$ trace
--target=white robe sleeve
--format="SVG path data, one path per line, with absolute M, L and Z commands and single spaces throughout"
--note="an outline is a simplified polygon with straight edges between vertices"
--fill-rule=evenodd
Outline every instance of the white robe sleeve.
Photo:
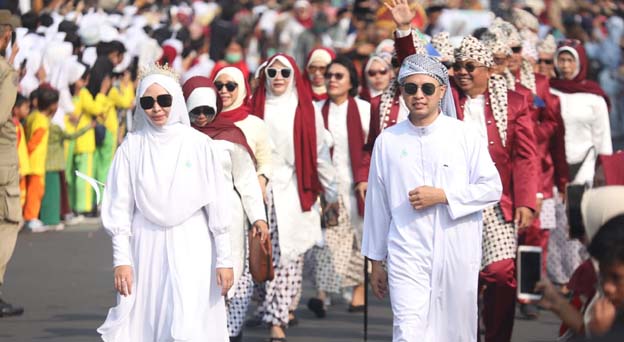
M 113 250 L 113 263 L 114 267 L 125 265 L 132 265 L 130 238 L 133 232 L 131 228 L 135 206 L 131 180 L 129 159 L 128 158 L 128 144 L 126 140 L 116 152 L 108 175 L 103 198 L 101 215 L 104 228 L 112 238 Z
M 329 204 L 338 201 L 338 196 L 336 174 L 332 161 L 329 147 L 326 142 L 325 135 L 325 130 L 322 115 L 316 107 L 315 114 L 315 118 L 317 137 L 317 159 L 319 179 L 324 190 L 324 195 L 325 199 Z
M 228 203 L 220 198 L 221 194 L 225 194 L 227 190 L 225 189 L 223 180 L 224 176 L 220 161 L 220 152 L 214 143 L 210 143 L 209 153 L 210 157 L 208 167 L 208 171 L 213 180 L 213 193 L 207 195 L 215 197 L 210 203 L 203 208 L 208 218 L 208 227 L 210 232 L 214 238 L 217 258 L 216 263 L 216 268 L 233 268 L 233 263 L 231 254 L 231 243 L 229 231 L 229 226 L 231 218 L 229 214 Z
M 469 171 L 469 183 L 462 187 L 455 187 L 444 189 L 448 203 L 448 211 L 453 220 L 482 210 L 497 203 L 500 199 L 502 194 L 502 185 L 499 174 L 492 160 L 486 145 L 478 135 L 467 133 L 465 141 L 467 145 L 466 151 L 471 154 L 466 159 L 469 163 L 468 167 Z
M 251 223 L 261 220 L 267 221 L 262 194 L 251 157 L 247 151 L 241 146 L 237 144 L 233 144 L 231 151 L 232 171 L 232 175 L 235 188 L 241 198 L 244 210 Z
M 596 150 L 596 154 L 604 154 L 609 155 L 613 153 L 609 117 L 608 109 L 605 101 L 602 97 L 596 96 L 598 98 L 593 107 L 593 111 L 595 116 L 591 127 L 592 133 L 592 141 Z
M 382 144 L 383 136 L 380 136 L 375 143 L 372 156 L 368 181 L 368 187 L 366 195 L 364 220 L 363 227 L 362 254 L 372 260 L 385 260 L 388 250 L 388 235 L 392 217 L 388 198 L 384 182 L 383 167 Z

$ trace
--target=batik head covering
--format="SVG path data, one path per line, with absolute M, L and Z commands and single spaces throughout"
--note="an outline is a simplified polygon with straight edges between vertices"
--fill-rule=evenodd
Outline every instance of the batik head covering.
M 414 54 L 407 57 L 403 62 L 398 74 L 398 81 L 402 86 L 404 83 L 406 78 L 413 75 L 427 75 L 437 80 L 439 84 L 445 86 L 446 90 L 443 98 L 441 102 L 441 107 L 442 113 L 448 116 L 456 118 L 456 111 L 451 89 L 450 90 L 449 83 L 448 70 L 437 58 L 425 55 Z
M 504 54 L 505 56 L 509 56 L 513 53 L 506 39 L 503 31 L 500 28 L 494 27 L 488 30 L 481 36 L 481 40 L 486 47 L 494 54 Z
M 432 45 L 440 54 L 442 58 L 452 63 L 455 61 L 454 54 L 454 49 L 450 42 L 450 36 L 448 32 L 440 32 L 433 36 L 431 40 Z
M 518 8 L 514 8 L 512 15 L 512 23 L 518 30 L 529 29 L 536 33 L 539 29 L 539 22 L 537 18 L 529 12 L 525 10 Z
M 498 28 L 503 31 L 508 43 L 510 47 L 518 46 L 522 45 L 522 39 L 518 31 L 515 26 L 497 16 L 491 26 L 492 27 Z
M 538 58 L 537 46 L 539 39 L 538 35 L 534 32 L 530 30 L 525 28 L 525 29 L 520 30 L 520 35 L 522 39 L 522 56 L 527 59 L 532 59 L 530 60 L 536 61 Z
M 545 38 L 538 43 L 537 48 L 538 53 L 549 54 L 554 54 L 556 51 L 556 43 L 553 35 L 552 34 L 548 34 Z
M 493 59 L 491 51 L 481 42 L 473 36 L 465 36 L 462 40 L 459 48 L 455 50 L 455 61 L 461 61 L 472 60 L 482 64 L 487 67 L 491 67 L 493 63 Z

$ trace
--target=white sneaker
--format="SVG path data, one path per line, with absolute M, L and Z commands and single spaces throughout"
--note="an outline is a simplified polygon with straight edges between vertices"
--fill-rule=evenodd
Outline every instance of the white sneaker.
M 56 224 L 58 225 L 53 226 L 53 230 L 57 231 L 61 231 L 65 229 L 65 224 L 61 222 L 62 223 Z
M 65 215 L 64 220 L 63 220 L 66 225 L 75 225 L 80 223 L 83 222 L 85 218 L 84 215 L 75 215 L 72 213 Z
M 44 223 L 37 219 L 33 219 L 35 220 L 31 220 L 26 223 L 26 227 L 30 232 L 35 233 L 39 233 L 47 231 L 49 228 L 43 224 Z

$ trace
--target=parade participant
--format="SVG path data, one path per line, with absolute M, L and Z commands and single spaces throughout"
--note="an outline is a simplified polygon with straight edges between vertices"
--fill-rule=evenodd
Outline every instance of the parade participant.
M 538 58 L 537 62 L 538 68 L 537 72 L 545 76 L 549 79 L 556 77 L 554 65 L 554 55 L 557 48 L 555 40 L 553 36 L 549 33 L 544 39 L 539 42 L 537 46 Z
M 390 86 L 390 83 L 394 76 L 392 67 L 385 57 L 385 55 L 379 55 L 375 54 L 370 57 L 364 67 L 363 72 L 363 78 L 365 82 L 360 92 L 360 98 L 367 101 L 380 95 Z
M 334 51 L 328 48 L 320 47 L 313 50 L 309 53 L 305 69 L 303 73 L 303 80 L 305 87 L 309 89 L 313 101 L 319 101 L 327 99 L 327 90 L 324 76 L 328 65 L 335 57 Z
M 583 45 L 577 40 L 568 40 L 563 42 L 557 50 L 554 59 L 557 77 L 550 80 L 551 92 L 557 96 L 561 104 L 561 114 L 565 130 L 565 152 L 566 160 L 569 166 L 569 182 L 573 184 L 592 184 L 595 172 L 596 158 L 601 154 L 609 155 L 613 152 L 609 126 L 609 118 L 607 97 L 598 84 L 586 79 L 589 66 Z M 583 246 L 579 241 L 569 239 L 568 228 L 568 220 L 564 204 L 560 201 L 558 207 L 556 229 L 552 231 L 549 246 L 550 253 L 547 268 L 549 278 L 556 284 L 565 288 L 573 272 L 583 261 L 584 257 Z
M 0 202 L 7 204 L 0 207 L 0 286 L 4 285 L 4 277 L 7 265 L 10 260 L 14 250 L 22 218 L 20 202 L 20 190 L 19 186 L 20 178 L 18 167 L 17 136 L 16 127 L 12 120 L 11 111 L 17 94 L 18 74 L 3 56 L 9 44 L 13 30 L 21 25 L 18 17 L 14 16 L 7 10 L 0 10 L 0 62 Z M 23 308 L 6 302 L 0 296 L 0 317 L 6 316 L 19 315 L 23 314 Z
M 247 231 L 252 228 L 255 234 L 259 234 L 263 242 L 269 235 L 262 193 L 257 179 L 253 153 L 246 140 L 243 132 L 230 121 L 221 116 L 222 103 L 213 84 L 208 78 L 201 76 L 195 76 L 186 81 L 183 86 L 183 90 L 192 125 L 196 129 L 212 138 L 215 144 L 220 150 L 220 160 L 224 174 L 225 193 L 220 196 L 223 200 L 227 201 L 232 214 L 229 226 L 229 230 L 232 241 L 232 257 L 234 272 L 234 284 L 227 297 L 226 306 L 228 313 L 228 327 L 231 340 L 242 340 L 241 331 L 251 294 L 252 281 L 249 271 L 247 247 Z
M 275 145 L 272 155 L 272 176 L 269 193 L 269 216 L 275 271 L 275 279 L 266 283 L 264 299 L 256 314 L 265 323 L 271 326 L 271 341 L 283 341 L 285 337 L 284 327 L 288 324 L 290 304 L 296 299 L 301 288 L 303 254 L 321 239 L 320 215 L 316 200 L 322 192 L 328 205 L 325 210 L 335 210 L 337 199 L 334 170 L 331 164 L 328 148 L 323 139 L 323 121 L 320 115 L 316 115 L 313 104 L 296 64 L 292 57 L 282 54 L 277 54 L 269 59 L 261 74 L 258 87 L 253 96 L 253 114 L 264 119 L 269 129 L 269 134 Z
M 500 200 L 502 187 L 499 175 L 488 152 L 484 139 L 466 124 L 442 114 L 445 110 L 454 111 L 454 107 L 447 70 L 437 59 L 423 55 L 412 55 L 405 59 L 398 75 L 404 100 L 410 110 L 409 119 L 385 130 L 378 136 L 373 152 L 366 203 L 362 253 L 372 260 L 371 282 L 375 295 L 381 298 L 389 291 L 394 318 L 393 329 L 393 341 L 476 341 L 478 334 L 477 306 L 479 265 L 481 260 L 482 226 L 482 211 Z M 382 260 L 387 261 L 388 273 L 383 269 Z
M 515 264 L 517 229 L 523 229 L 530 226 L 535 208 L 538 179 L 535 166 L 536 151 L 532 120 L 526 99 L 521 95 L 507 89 L 506 80 L 499 75 L 491 75 L 492 59 L 491 53 L 482 43 L 472 36 L 467 36 L 462 40 L 460 48 L 455 51 L 454 77 L 455 81 L 453 90 L 458 118 L 468 123 L 488 145 L 490 154 L 499 172 L 503 187 L 503 194 L 500 202 L 484 210 L 483 251 L 479 281 L 485 288 L 484 293 L 483 318 L 486 330 L 485 341 L 509 341 L 512 334 L 515 310 L 516 285 Z
M 220 155 L 213 141 L 190 126 L 189 118 L 177 75 L 154 64 L 141 72 L 137 95 L 140 105 L 136 108 L 136 130 L 128 134 L 116 153 L 106 185 L 102 207 L 102 221 L 107 232 L 112 236 L 115 288 L 119 293 L 117 306 L 111 309 L 105 322 L 97 329 L 104 341 L 149 341 L 172 340 L 201 341 L 228 341 L 225 305 L 223 297 L 231 287 L 233 279 L 230 234 L 228 228 L 230 211 L 227 202 L 220 199 L 227 192 L 223 186 L 223 172 L 220 167 Z
M 326 128 L 332 136 L 333 144 L 331 151 L 333 165 L 336 171 L 339 209 L 337 222 L 325 222 L 323 246 L 314 248 L 316 297 L 309 300 L 308 307 L 319 317 L 324 317 L 326 309 L 324 303 L 329 294 L 340 294 L 342 289 L 353 289 L 349 312 L 363 311 L 364 305 L 363 267 L 364 261 L 361 251 L 362 220 L 364 203 L 354 191 L 354 174 L 359 167 L 368 130 L 370 117 L 370 104 L 356 97 L 359 83 L 356 68 L 349 59 L 340 55 L 328 65 L 326 76 L 329 99 L 318 103 Z

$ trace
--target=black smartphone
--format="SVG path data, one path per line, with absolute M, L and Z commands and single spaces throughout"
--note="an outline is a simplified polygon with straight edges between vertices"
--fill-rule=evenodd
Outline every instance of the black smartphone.
M 517 289 L 518 295 L 518 299 L 525 300 L 537 300 L 541 299 L 541 294 L 536 292 L 535 289 L 537 282 L 541 279 L 542 259 L 542 251 L 541 247 L 531 246 L 518 246 L 517 269 L 517 273 L 518 285 Z

